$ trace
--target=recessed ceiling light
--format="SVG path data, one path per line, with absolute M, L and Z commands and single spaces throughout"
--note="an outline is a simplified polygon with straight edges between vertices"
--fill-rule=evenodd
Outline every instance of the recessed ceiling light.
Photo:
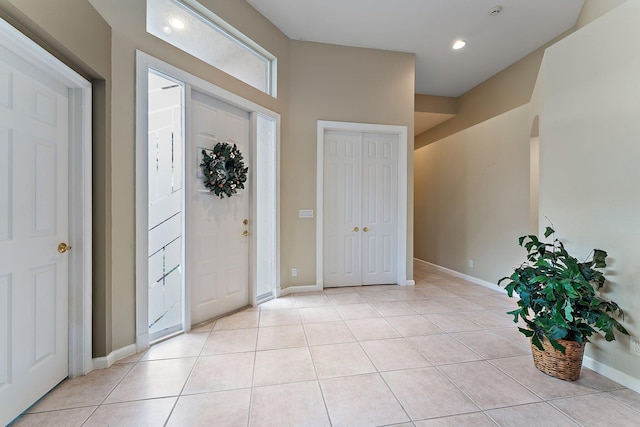
M 465 47 L 466 43 L 466 41 L 460 39 L 455 41 L 452 46 L 452 49 L 457 50 L 461 49 L 461 48 Z
M 169 23 L 173 28 L 178 29 L 183 29 L 185 28 L 185 24 L 184 21 L 178 18 L 171 18 L 170 20 L 169 18 Z

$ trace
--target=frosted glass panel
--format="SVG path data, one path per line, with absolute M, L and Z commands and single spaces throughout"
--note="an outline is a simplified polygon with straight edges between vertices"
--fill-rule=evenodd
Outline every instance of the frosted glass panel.
M 147 32 L 200 59 L 258 89 L 264 92 L 275 96 L 272 81 L 272 69 L 275 65 L 275 58 L 259 46 L 231 27 L 210 11 L 197 3 L 187 0 L 147 0 Z
M 182 322 L 182 300 L 181 237 L 152 256 L 149 265 L 161 269 L 161 275 L 158 280 L 151 284 L 149 290 L 149 332 L 152 338 L 158 338 L 159 334 L 165 331 L 174 331 L 176 326 L 181 326 Z
M 276 122 L 271 119 L 258 114 L 257 119 L 257 158 L 264 159 L 260 163 L 261 167 L 257 168 L 256 184 L 257 188 L 257 208 L 256 223 L 258 236 L 257 241 L 257 259 L 261 260 L 257 265 L 257 295 L 259 300 L 268 298 L 272 296 L 276 281 L 276 255 L 277 251 L 276 228 L 276 172 L 275 168 L 276 162 Z
M 149 206 L 148 257 L 149 302 L 148 315 L 150 340 L 156 340 L 167 334 L 183 329 L 182 321 L 183 305 L 182 267 L 183 259 L 182 231 L 183 169 L 182 165 L 183 139 L 183 105 L 184 89 L 183 85 L 150 71 L 148 77 L 149 81 L 148 94 L 149 105 L 148 116 L 148 188 Z

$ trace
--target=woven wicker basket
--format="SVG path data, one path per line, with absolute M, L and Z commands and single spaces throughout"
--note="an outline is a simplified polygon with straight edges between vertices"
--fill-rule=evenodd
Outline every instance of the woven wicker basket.
M 580 345 L 574 341 L 558 340 L 558 342 L 566 348 L 565 354 L 553 348 L 546 338 L 543 341 L 544 350 L 539 350 L 535 345 L 531 344 L 532 354 L 536 368 L 546 374 L 563 380 L 574 381 L 579 379 L 581 370 L 585 344 Z

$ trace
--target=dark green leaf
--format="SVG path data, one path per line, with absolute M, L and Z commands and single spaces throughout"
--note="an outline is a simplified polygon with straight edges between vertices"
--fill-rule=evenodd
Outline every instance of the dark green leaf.
M 547 226 L 544 234 L 545 238 L 547 238 L 555 232 L 551 227 Z
M 566 347 L 565 347 L 557 341 L 550 339 L 549 341 L 551 344 L 553 348 L 561 352 L 562 354 L 566 354 Z

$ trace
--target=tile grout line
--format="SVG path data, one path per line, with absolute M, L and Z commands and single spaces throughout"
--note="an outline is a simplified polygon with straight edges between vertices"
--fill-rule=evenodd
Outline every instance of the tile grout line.
M 326 416 L 329 422 L 330 426 L 333 426 L 333 422 L 328 408 L 324 391 L 321 385 L 319 376 L 317 370 L 316 364 L 311 349 L 312 346 L 310 345 L 306 329 L 303 322 L 303 331 L 305 335 L 305 339 L 307 343 L 307 348 L 311 361 L 314 370 L 315 378 L 316 376 L 315 382 L 317 385 L 321 395 Z M 331 302 L 330 298 L 329 300 L 330 304 Z
M 174 411 L 180 399 L 183 395 L 184 390 L 196 367 L 199 361 L 207 341 L 213 332 L 217 319 L 212 322 L 211 326 L 211 330 L 208 331 L 207 337 L 204 341 L 202 347 L 198 353 L 186 379 L 179 392 L 175 398 L 176 398 L 163 425 L 165 427 L 166 427 L 173 414 Z M 166 397 L 171 397 L 170 395 Z
M 247 411 L 247 417 L 246 426 L 249 427 L 251 422 L 251 412 L 253 405 L 253 396 L 255 376 L 256 365 L 257 353 L 257 347 L 260 331 L 260 322 L 262 319 L 262 310 L 259 306 L 258 314 L 258 318 L 256 338 L 254 347 L 253 356 L 253 366 L 251 380 L 251 385 L 249 395 L 249 403 Z

